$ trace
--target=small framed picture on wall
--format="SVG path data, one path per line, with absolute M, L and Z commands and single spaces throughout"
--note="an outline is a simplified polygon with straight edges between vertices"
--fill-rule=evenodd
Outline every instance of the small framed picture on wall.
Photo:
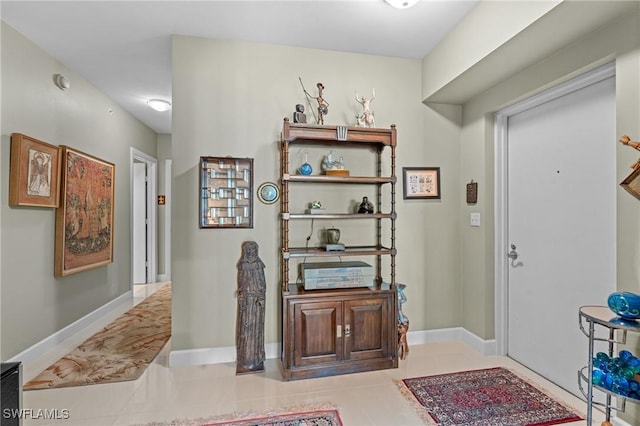
M 403 199 L 441 199 L 440 171 L 440 167 L 403 167 Z

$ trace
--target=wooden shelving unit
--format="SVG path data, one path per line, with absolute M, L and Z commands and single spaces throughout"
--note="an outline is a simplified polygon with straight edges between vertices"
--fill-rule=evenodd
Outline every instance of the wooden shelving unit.
M 282 365 L 285 380 L 308 378 L 397 367 L 397 296 L 395 270 L 396 247 L 395 243 L 396 129 L 394 124 L 389 129 L 293 124 L 284 119 L 280 148 L 280 163 L 282 192 L 280 217 L 281 229 L 281 269 L 283 332 Z M 307 290 L 297 283 L 290 282 L 290 260 L 300 258 L 336 258 L 369 256 L 375 260 L 375 279 L 372 287 Z M 336 191 L 346 190 L 345 183 L 376 186 L 375 209 L 374 214 L 340 213 L 311 214 L 290 211 L 290 185 L 321 185 L 336 185 Z M 352 147 L 373 151 L 377 167 L 376 175 L 364 176 L 297 175 L 291 172 L 290 155 L 291 146 L 318 147 Z M 376 230 L 369 245 L 348 246 L 338 253 L 318 247 L 290 247 L 290 221 L 355 220 L 374 221 Z M 383 185 L 390 185 L 390 201 L 384 206 L 387 210 L 383 213 L 382 190 Z M 382 155 L 389 155 L 390 175 L 382 175 Z M 390 258 L 389 277 L 382 277 L 382 257 Z M 382 243 L 382 227 L 388 227 L 390 238 Z

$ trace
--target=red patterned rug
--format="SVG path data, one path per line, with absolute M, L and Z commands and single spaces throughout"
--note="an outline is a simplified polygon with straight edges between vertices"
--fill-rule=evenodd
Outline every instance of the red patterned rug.
M 328 410 L 326 411 L 319 411 L 296 413 L 285 414 L 273 416 L 243 419 L 211 423 L 207 423 L 203 426 L 343 426 L 337 410 Z
M 138 424 L 130 426 L 343 426 L 342 422 L 337 409 L 335 405 L 330 403 L 318 403 L 316 404 L 297 405 L 275 409 L 268 412 L 258 412 L 254 411 L 239 413 L 233 413 L 205 418 L 189 419 L 178 419 L 167 422 L 153 422 L 142 425 Z
M 493 368 L 406 379 L 398 382 L 399 388 L 413 403 L 422 419 L 431 424 L 446 426 L 480 426 L 484 425 L 535 426 L 546 426 L 583 420 L 574 410 L 557 401 L 524 379 L 504 368 Z

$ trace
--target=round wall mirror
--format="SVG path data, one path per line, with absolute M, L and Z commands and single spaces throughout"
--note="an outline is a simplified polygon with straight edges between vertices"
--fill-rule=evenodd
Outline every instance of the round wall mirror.
M 280 194 L 280 190 L 276 184 L 272 182 L 265 182 L 259 186 L 257 191 L 257 195 L 260 201 L 266 204 L 271 204 L 275 203 L 278 199 Z

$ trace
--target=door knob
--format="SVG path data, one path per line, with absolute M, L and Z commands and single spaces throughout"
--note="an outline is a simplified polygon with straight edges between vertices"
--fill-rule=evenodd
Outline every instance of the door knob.
M 515 260 L 518 258 L 518 254 L 516 251 L 516 246 L 513 244 L 511 244 L 511 250 L 508 254 L 507 257 L 513 260 Z

